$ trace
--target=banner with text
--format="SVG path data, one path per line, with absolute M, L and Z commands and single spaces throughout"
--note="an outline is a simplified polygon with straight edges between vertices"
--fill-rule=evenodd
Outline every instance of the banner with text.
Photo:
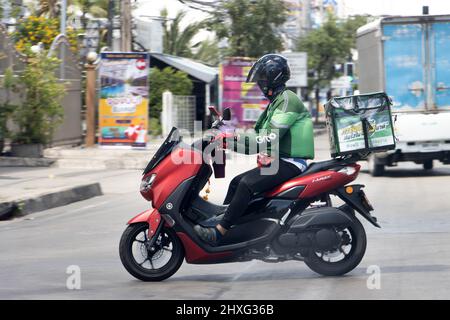
M 101 60 L 99 72 L 100 82 L 99 123 L 100 136 L 99 137 L 99 144 L 102 146 L 125 146 L 141 148 L 145 148 L 147 143 L 148 119 L 148 100 L 149 88 L 148 83 L 149 61 L 149 57 L 147 53 L 137 53 L 103 52 L 101 55 Z
M 221 97 L 221 109 L 230 108 L 232 115 L 232 121 L 234 125 L 241 127 L 248 127 L 252 126 L 269 102 L 263 95 L 256 83 L 245 83 L 248 72 L 255 61 L 249 58 L 232 57 L 227 59 L 221 63 L 219 70 Z

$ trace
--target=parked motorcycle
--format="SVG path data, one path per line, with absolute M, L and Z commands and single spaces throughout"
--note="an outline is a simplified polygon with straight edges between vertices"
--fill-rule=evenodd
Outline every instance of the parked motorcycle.
M 215 109 L 211 109 L 216 116 L 213 127 L 218 136 L 197 141 L 190 145 L 183 142 L 175 127 L 171 132 L 144 170 L 140 188 L 141 195 L 152 204 L 152 208 L 141 213 L 129 221 L 120 241 L 120 258 L 127 271 L 136 278 L 145 281 L 159 281 L 169 278 L 179 269 L 184 259 L 191 264 L 214 264 L 230 262 L 243 262 L 256 259 L 268 262 L 279 262 L 291 260 L 304 261 L 310 269 L 322 275 L 329 276 L 342 275 L 351 271 L 361 262 L 366 250 L 366 234 L 363 226 L 355 214 L 357 212 L 375 226 L 380 227 L 371 212 L 373 208 L 364 193 L 362 184 L 349 185 L 358 175 L 361 166 L 356 162 L 366 155 L 354 154 L 325 161 L 311 163 L 304 172 L 269 191 L 254 196 L 247 209 L 236 224 L 230 229 L 217 246 L 211 246 L 201 240 L 193 230 L 194 225 L 215 226 L 222 218 L 227 205 L 217 205 L 203 199 L 199 194 L 213 173 L 211 165 L 205 161 L 202 152 L 212 144 L 224 141 L 223 134 L 224 121 L 230 119 L 230 112 L 227 108 L 222 116 Z M 343 200 L 343 204 L 333 208 L 330 195 L 334 195 Z M 173 163 L 173 154 L 178 158 L 201 160 Z

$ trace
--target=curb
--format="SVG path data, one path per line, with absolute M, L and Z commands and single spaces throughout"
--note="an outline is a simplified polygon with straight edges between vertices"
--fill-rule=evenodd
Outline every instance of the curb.
M 18 210 L 9 211 L 0 217 L 4 219 L 24 216 L 33 213 L 54 208 L 57 207 L 67 205 L 79 201 L 102 195 L 103 194 L 99 183 L 93 183 L 91 184 L 83 185 L 68 189 L 56 192 L 44 194 L 43 195 L 32 198 L 20 200 L 4 203 L 0 203 L 0 208 L 9 208 L 14 207 Z
M 43 158 L 34 158 L 14 157 L 0 157 L 0 167 L 48 167 L 52 165 L 55 161 L 55 159 Z

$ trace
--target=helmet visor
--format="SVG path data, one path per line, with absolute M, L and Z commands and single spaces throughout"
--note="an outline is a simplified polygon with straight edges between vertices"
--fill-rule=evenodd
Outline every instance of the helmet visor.
M 262 80 L 263 81 L 267 81 L 266 73 L 264 71 L 264 63 L 260 62 L 262 61 L 257 61 L 252 67 L 249 72 L 246 81 L 247 83 L 251 82 L 254 83 Z

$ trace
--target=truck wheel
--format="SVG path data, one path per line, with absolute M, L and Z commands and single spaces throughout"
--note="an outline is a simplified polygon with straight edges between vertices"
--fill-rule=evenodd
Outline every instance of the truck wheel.
M 377 160 L 375 156 L 374 155 L 370 155 L 368 159 L 368 161 L 369 173 L 374 177 L 383 175 L 385 170 L 385 166 L 382 164 L 377 163 Z
M 423 168 L 426 170 L 431 170 L 433 167 L 433 160 L 428 160 L 423 163 Z

